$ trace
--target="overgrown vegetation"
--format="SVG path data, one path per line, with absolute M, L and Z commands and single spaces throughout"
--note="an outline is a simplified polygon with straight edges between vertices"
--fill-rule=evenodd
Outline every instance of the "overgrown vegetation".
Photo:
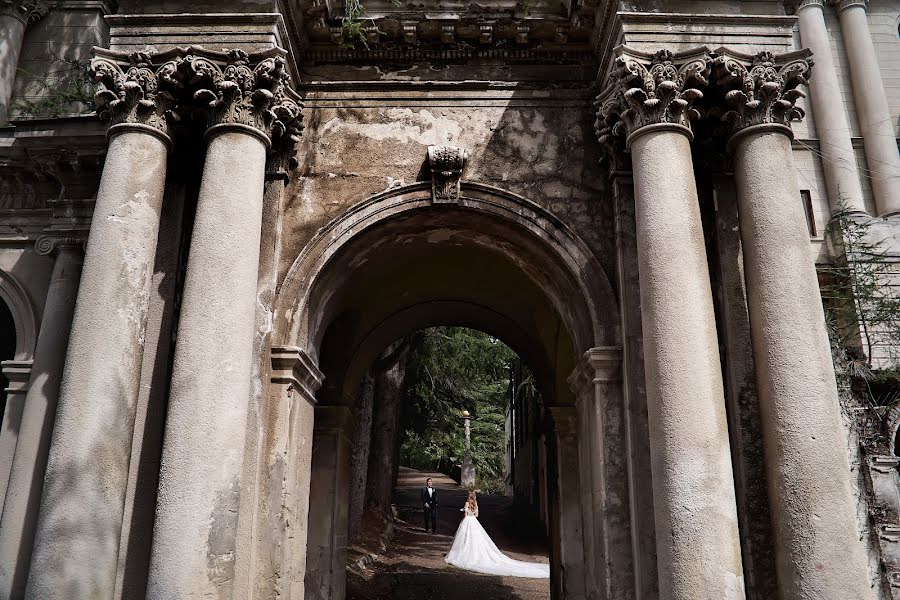
M 471 412 L 471 448 L 480 490 L 487 492 L 501 492 L 505 485 L 504 461 L 506 450 L 505 418 L 510 395 L 510 370 L 518 361 L 517 355 L 500 341 L 486 334 L 469 329 L 452 327 L 437 327 L 417 332 L 412 338 L 406 367 L 406 399 L 403 418 L 404 431 L 401 449 L 401 463 L 415 468 L 432 470 L 444 463 L 462 461 L 464 449 L 463 410 Z
M 841 387 L 861 398 L 869 408 L 878 409 L 888 408 L 900 403 L 900 326 L 900 274 L 896 270 L 897 262 L 889 254 L 884 240 L 875 238 L 874 220 L 864 215 L 854 214 L 842 202 L 829 221 L 826 232 L 835 256 L 833 264 L 820 270 L 826 281 L 822 287 L 837 376 Z
M 20 69 L 18 77 L 26 77 L 29 83 L 29 97 L 17 100 L 12 106 L 12 112 L 26 118 L 55 118 L 63 115 L 91 113 L 95 111 L 94 94 L 95 90 L 89 72 L 90 60 L 82 60 L 70 55 L 60 56 L 51 49 L 49 65 L 45 73 L 37 74 Z

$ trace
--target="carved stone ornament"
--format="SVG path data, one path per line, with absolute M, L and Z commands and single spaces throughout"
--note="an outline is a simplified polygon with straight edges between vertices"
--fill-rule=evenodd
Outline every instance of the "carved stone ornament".
M 692 104 L 704 96 L 698 88 L 707 85 L 711 60 L 708 50 L 704 47 L 685 53 L 674 54 L 666 49 L 653 54 L 641 53 L 622 46 L 616 59 L 611 75 L 613 89 L 600 95 L 604 100 L 599 107 L 600 112 L 601 130 L 608 126 L 612 135 L 628 138 L 643 127 L 658 124 L 670 124 L 680 126 L 690 131 L 690 121 L 700 116 Z
M 0 14 L 12 16 L 27 24 L 32 24 L 38 21 L 49 13 L 51 4 L 48 0 L 0 0 Z
M 303 129 L 300 100 L 291 90 L 283 51 L 256 54 L 252 56 L 241 50 L 230 50 L 222 54 L 208 52 L 201 49 L 191 49 L 195 51 L 181 59 L 186 71 L 186 83 L 193 90 L 193 99 L 206 113 L 210 126 L 226 124 L 246 126 L 257 130 L 270 141 L 273 147 L 296 144 Z
M 96 48 L 90 69 L 99 88 L 95 96 L 99 116 L 109 120 L 111 124 L 132 123 L 147 126 L 159 132 L 168 140 L 171 126 L 188 116 L 202 118 L 209 127 L 226 124 L 247 127 L 256 132 L 273 150 L 289 153 L 302 132 L 302 105 L 298 95 L 291 89 L 285 61 L 285 51 L 279 48 L 252 54 L 239 50 L 211 51 L 195 45 L 155 54 L 143 52 L 129 54 Z
M 457 147 L 443 146 L 429 146 L 427 150 L 428 161 L 432 178 L 432 192 L 433 202 L 437 203 L 458 202 L 460 193 L 460 180 L 468 159 L 468 151 Z
M 54 253 L 64 247 L 70 247 L 77 248 L 83 251 L 86 244 L 86 238 L 71 234 L 67 235 L 63 234 L 46 234 L 38 238 L 35 243 L 35 252 L 40 255 L 49 255 Z
M 169 129 L 178 119 L 175 109 L 177 95 L 182 87 L 181 78 L 178 72 L 178 62 L 174 59 L 166 60 L 160 64 L 153 64 L 154 57 L 144 51 L 127 54 L 96 48 L 90 66 L 90 73 L 97 87 L 95 98 L 98 116 L 104 120 L 108 120 L 111 126 L 122 124 L 135 124 L 148 127 L 159 132 L 164 139 L 169 140 Z
M 726 89 L 725 99 L 730 108 L 721 118 L 736 132 L 754 125 L 777 125 L 789 129 L 791 121 L 803 119 L 804 112 L 795 102 L 807 95 L 797 87 L 805 84 L 812 66 L 811 53 L 805 50 L 776 56 L 769 52 L 762 52 L 752 56 L 723 51 L 715 60 L 714 68 L 717 84 Z

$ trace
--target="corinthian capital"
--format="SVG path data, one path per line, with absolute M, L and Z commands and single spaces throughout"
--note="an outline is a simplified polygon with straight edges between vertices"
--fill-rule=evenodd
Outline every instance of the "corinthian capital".
M 652 55 L 622 47 L 616 60 L 611 76 L 614 90 L 600 95 L 605 99 L 600 108 L 602 121 L 611 125 L 611 132 L 615 135 L 625 135 L 627 139 L 643 127 L 656 124 L 668 124 L 683 127 L 690 132 L 690 121 L 699 116 L 692 104 L 704 96 L 697 87 L 707 85 L 710 68 L 710 56 L 706 48 L 676 54 L 664 49 Z
M 0 14 L 12 16 L 27 24 L 31 24 L 36 22 L 45 16 L 50 10 L 50 3 L 46 0 L 0 0 Z
M 279 50 L 250 55 L 240 50 L 231 50 L 220 53 L 212 53 L 199 48 L 192 48 L 182 60 L 188 84 L 194 90 L 193 97 L 205 113 L 211 127 L 224 124 L 245 126 L 255 130 L 276 148 L 283 150 L 297 142 L 302 131 L 301 104 L 298 97 L 291 89 L 283 52 Z
M 725 99 L 732 109 L 723 114 L 723 120 L 730 125 L 735 132 L 754 125 L 771 125 L 784 127 L 789 133 L 790 123 L 795 120 L 801 120 L 805 114 L 802 108 L 796 106 L 797 100 L 807 95 L 797 87 L 806 83 L 812 66 L 809 51 L 804 50 L 776 56 L 769 52 L 762 52 L 752 56 L 723 51 L 716 59 L 714 67 L 718 84 L 726 90 Z
M 176 60 L 164 55 L 154 56 L 144 51 L 128 54 L 95 48 L 89 70 L 97 87 L 95 100 L 99 117 L 109 121 L 111 126 L 122 124 L 135 124 L 148 127 L 157 132 L 168 141 L 170 127 L 177 118 L 174 110 L 177 96 L 182 86 Z

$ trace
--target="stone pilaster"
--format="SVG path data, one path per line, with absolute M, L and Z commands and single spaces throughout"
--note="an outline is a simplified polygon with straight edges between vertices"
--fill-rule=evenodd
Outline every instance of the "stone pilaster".
M 9 360 L 3 361 L 0 367 L 9 383 L 6 389 L 6 402 L 5 409 L 0 422 L 0 503 L 5 497 L 15 451 L 21 434 L 20 427 L 33 364 L 33 360 Z
M 663 51 L 650 55 L 623 48 L 613 71 L 613 89 L 605 94 L 600 117 L 603 133 L 623 139 L 632 156 L 645 370 L 657 546 L 662 598 L 743 598 L 744 590 L 736 507 L 715 317 L 690 147 L 692 136 L 690 121 L 698 115 L 692 104 L 703 96 L 699 88 L 708 84 L 711 60 L 705 48 L 679 54 Z
M 314 417 L 315 395 L 322 383 L 324 376 L 309 356 L 299 348 L 278 346 L 272 348 L 272 398 L 280 402 L 287 402 L 289 444 L 287 462 L 292 466 L 285 477 L 283 500 L 283 515 L 291 520 L 287 530 L 282 556 L 283 587 L 289 598 L 305 598 L 304 580 L 307 562 Z
M 0 54 L 0 126 L 6 125 L 17 67 L 25 32 L 28 25 L 40 19 L 49 12 L 51 3 L 49 0 L 0 0 L 0 46 L 3 50 Z
M 862 137 L 878 216 L 900 214 L 900 158 L 894 130 L 895 117 L 892 113 L 888 101 L 866 15 L 868 0 L 830 0 L 838 14 L 844 45 L 849 66 L 853 93 L 859 126 Z
M 278 49 L 253 55 L 240 51 L 211 52 L 192 47 L 178 61 L 178 69 L 184 73 L 193 99 L 207 121 L 207 149 L 185 279 L 165 433 L 147 598 L 157 599 L 231 594 L 234 581 L 237 526 L 251 379 L 265 173 L 268 153 L 272 147 L 285 152 L 298 138 L 300 131 L 300 105 L 289 86 L 283 51 Z
M 310 488 L 312 499 L 309 509 L 308 536 L 305 581 L 305 598 L 318 600 L 344 599 L 346 590 L 347 543 L 350 472 L 350 429 L 353 425 L 350 409 L 342 406 L 316 406 L 315 412 L 314 434 Z
M 752 339 L 774 529 L 780 596 L 787 598 L 872 598 L 865 555 L 859 538 L 847 450 L 820 293 L 808 239 L 792 155 L 790 122 L 804 115 L 795 105 L 810 69 L 809 52 L 798 52 L 779 56 L 766 53 L 750 56 L 733 54 L 717 57 L 718 80 L 732 109 L 723 116 L 734 132 L 728 146 L 733 154 Z
M 814 54 L 816 76 L 809 81 L 811 93 L 810 101 L 815 117 L 816 133 L 819 138 L 826 186 L 832 212 L 836 212 L 843 201 L 847 210 L 860 213 L 866 212 L 855 155 L 851 142 L 851 134 L 843 101 L 840 94 L 838 77 L 832 54 L 831 43 L 825 22 L 824 11 L 826 0 L 798 0 L 795 4 L 795 12 L 798 18 L 802 46 L 811 49 Z
M 593 548 L 593 563 L 586 565 L 588 583 L 594 585 L 586 591 L 588 598 L 616 599 L 633 597 L 633 568 L 627 460 L 621 449 L 627 445 L 624 398 L 622 384 L 622 347 L 599 347 L 589 349 L 568 380 L 575 395 L 579 419 L 579 445 L 582 450 L 581 479 L 582 490 L 586 547 Z
M 0 598 L 20 598 L 24 595 L 43 484 L 43 475 L 47 460 L 65 358 L 81 273 L 85 239 L 69 232 L 42 235 L 35 244 L 37 254 L 53 255 L 55 259 L 36 347 L 33 369 L 18 430 L 19 434 L 10 472 L 8 489 L 0 520 Z
M 98 50 L 90 68 L 98 87 L 96 99 L 102 116 L 113 122 L 107 134 L 110 140 L 91 225 L 72 326 L 49 455 L 26 597 L 46 599 L 91 595 L 97 598 L 112 598 L 123 514 L 144 335 L 170 141 L 167 131 L 171 88 L 178 88 L 170 63 L 154 64 L 148 54 L 124 56 Z
M 582 600 L 586 598 L 585 558 L 581 485 L 591 485 L 580 479 L 579 432 L 579 419 L 575 407 L 564 407 L 554 406 L 546 408 L 552 421 L 555 438 L 552 446 L 557 454 L 552 458 L 556 463 L 556 471 L 558 479 L 556 486 L 557 498 L 555 505 L 559 515 L 551 515 L 551 519 L 557 520 L 557 525 L 551 529 L 557 532 L 559 570 L 551 592 L 552 597 L 570 600 Z

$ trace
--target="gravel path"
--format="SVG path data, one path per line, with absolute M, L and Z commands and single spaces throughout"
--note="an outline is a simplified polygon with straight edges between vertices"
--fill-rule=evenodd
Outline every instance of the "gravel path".
M 373 556 L 375 564 L 363 569 L 348 569 L 348 600 L 408 600 L 497 599 L 546 600 L 549 596 L 549 581 L 484 575 L 461 570 L 446 564 L 443 559 L 450 546 L 461 517 L 460 509 L 467 495 L 454 481 L 439 473 L 425 473 L 407 469 L 401 469 L 394 500 L 400 516 L 392 543 L 385 555 Z M 512 509 L 511 498 L 503 496 L 479 495 L 479 519 L 500 549 L 513 558 L 521 560 L 548 562 L 546 543 L 532 521 L 517 518 Z M 435 487 L 439 490 L 438 534 L 425 534 L 423 526 L 423 518 L 419 494 L 428 476 L 433 478 Z M 358 553 L 351 552 L 351 557 L 359 557 Z

